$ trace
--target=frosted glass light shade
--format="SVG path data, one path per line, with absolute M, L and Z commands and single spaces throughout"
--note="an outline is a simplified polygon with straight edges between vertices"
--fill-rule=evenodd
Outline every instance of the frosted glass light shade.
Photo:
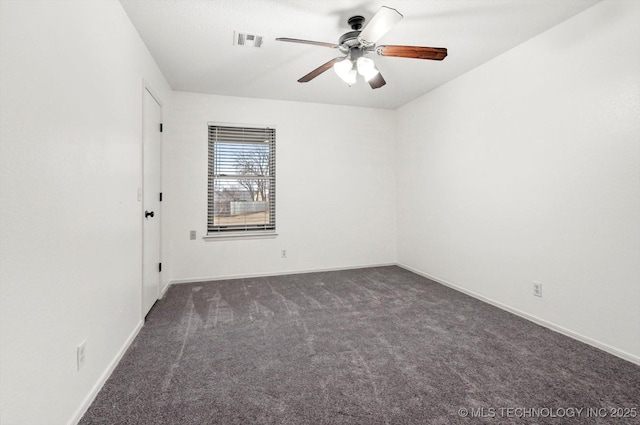
M 355 84 L 356 80 L 357 73 L 354 67 L 353 62 L 349 59 L 345 59 L 339 62 L 338 62 L 333 65 L 334 70 L 339 77 L 346 83 L 350 85 Z
M 343 61 L 337 62 L 333 65 L 334 70 L 338 76 L 344 80 L 349 73 L 352 69 L 353 67 L 353 63 L 348 59 L 344 59 Z
M 374 63 L 372 59 L 362 56 L 357 59 L 357 69 L 359 74 L 362 75 L 367 82 L 372 78 L 376 76 L 380 72 L 376 68 Z

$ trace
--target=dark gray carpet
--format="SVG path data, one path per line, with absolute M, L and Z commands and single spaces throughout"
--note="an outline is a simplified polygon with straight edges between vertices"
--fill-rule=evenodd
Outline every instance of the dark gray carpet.
M 640 370 L 638 366 L 561 335 L 395 266 L 354 270 L 176 285 L 153 308 L 144 327 L 86 414 L 80 424 L 410 424 L 527 423 L 552 424 L 577 423 L 640 423 Z M 627 418 L 611 417 L 617 413 Z

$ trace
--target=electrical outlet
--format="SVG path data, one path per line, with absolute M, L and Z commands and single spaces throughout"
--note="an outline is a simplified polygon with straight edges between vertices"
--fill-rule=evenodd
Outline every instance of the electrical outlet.
M 282 250 L 281 253 L 281 258 L 287 258 L 287 252 L 286 250 Z
M 190 240 L 195 240 L 196 238 L 196 232 L 195 230 L 191 230 L 190 233 Z
M 77 346 L 77 370 L 81 369 L 85 362 L 85 353 L 86 341 L 83 341 L 82 343 Z
M 533 282 L 533 295 L 538 297 L 542 297 L 542 283 L 538 282 Z

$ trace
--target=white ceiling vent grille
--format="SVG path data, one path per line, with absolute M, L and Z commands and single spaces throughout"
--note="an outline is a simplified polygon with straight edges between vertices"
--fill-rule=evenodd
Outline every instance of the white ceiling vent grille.
M 235 31 L 234 34 L 234 45 L 248 47 L 255 47 L 260 48 L 263 42 L 263 38 L 264 37 L 252 34 L 242 33 Z

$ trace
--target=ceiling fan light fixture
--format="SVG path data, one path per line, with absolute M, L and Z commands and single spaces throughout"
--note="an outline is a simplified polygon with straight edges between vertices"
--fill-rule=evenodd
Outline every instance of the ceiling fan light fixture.
M 350 85 L 354 84 L 356 79 L 357 73 L 351 60 L 346 57 L 344 60 L 337 62 L 333 65 L 334 70 L 339 77 L 346 83 Z
M 376 76 L 379 72 L 376 67 L 374 62 L 372 59 L 362 56 L 357 59 L 356 66 L 357 64 L 357 72 L 364 77 L 365 81 L 369 82 L 372 78 Z
M 342 79 L 350 86 L 356 83 L 357 79 L 357 71 L 354 69 L 352 69 L 348 74 L 346 79 Z

